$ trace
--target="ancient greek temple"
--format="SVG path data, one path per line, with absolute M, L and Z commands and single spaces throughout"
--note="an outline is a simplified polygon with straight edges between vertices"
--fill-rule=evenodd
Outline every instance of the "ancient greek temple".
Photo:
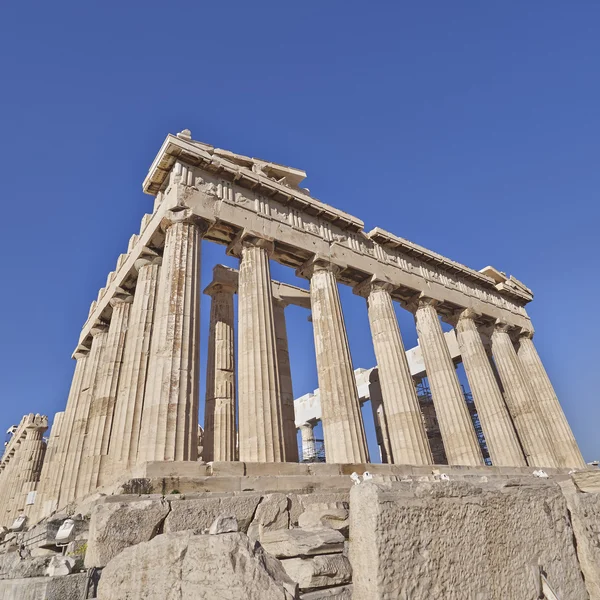
M 65 410 L 55 416 L 47 447 L 42 437 L 47 419 L 29 414 L 18 427 L 5 450 L 0 467 L 0 524 L 6 524 L 25 511 L 37 520 L 117 480 L 141 464 L 159 462 L 238 461 L 246 463 L 298 462 L 297 432 L 304 424 L 294 409 L 285 307 L 294 303 L 311 311 L 319 389 L 319 411 L 327 463 L 369 463 L 359 394 L 338 287 L 345 284 L 364 300 L 377 362 L 379 392 L 377 425 L 385 434 L 385 462 L 400 465 L 431 465 L 434 459 L 393 303 L 412 313 L 444 451 L 449 465 L 476 466 L 485 464 L 482 451 L 440 320 L 451 325 L 492 465 L 509 467 L 578 468 L 585 464 L 534 343 L 534 329 L 525 307 L 534 296 L 522 282 L 491 267 L 476 271 L 377 227 L 367 233 L 361 220 L 314 198 L 301 184 L 306 174 L 301 170 L 237 154 L 193 140 L 189 130 L 166 137 L 143 183 L 143 191 L 155 198 L 153 212 L 146 215 L 91 305 L 74 352 L 75 369 Z M 210 286 L 200 289 L 201 241 L 225 245 L 229 255 L 240 260 L 238 269 L 216 266 Z M 211 296 L 208 357 L 199 357 L 200 293 Z M 270 261 L 292 268 L 309 290 L 271 280 Z M 202 456 L 198 456 L 199 381 L 206 376 L 205 418 Z

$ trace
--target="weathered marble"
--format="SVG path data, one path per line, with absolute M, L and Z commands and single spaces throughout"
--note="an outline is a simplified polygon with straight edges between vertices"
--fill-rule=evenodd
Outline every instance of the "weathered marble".
M 446 454 L 450 464 L 461 465 L 483 465 L 483 458 L 468 410 L 443 333 L 435 306 L 435 302 L 428 298 L 420 298 L 415 314 L 417 332 L 425 363 L 429 382 Z
M 558 466 L 562 467 L 579 468 L 586 467 L 583 458 L 550 380 L 536 349 L 530 333 L 524 333 L 519 339 L 517 354 L 524 373 L 527 378 L 551 439 Z
M 552 446 L 551 440 L 541 413 L 540 407 L 536 406 L 537 401 L 533 396 L 528 379 L 523 370 L 507 328 L 504 324 L 498 323 L 494 329 L 491 338 L 493 358 L 501 380 L 507 405 L 521 443 L 527 462 L 530 466 L 545 467 L 556 467 L 557 463 Z
M 466 374 L 482 428 L 493 466 L 526 466 L 525 459 L 517 436 L 484 346 L 472 311 L 461 311 L 456 326 L 457 338 Z

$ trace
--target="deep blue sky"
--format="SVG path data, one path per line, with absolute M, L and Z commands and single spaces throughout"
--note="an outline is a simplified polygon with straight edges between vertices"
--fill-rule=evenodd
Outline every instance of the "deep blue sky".
M 91 302 L 153 201 L 140 190 L 142 181 L 166 134 L 190 127 L 195 138 L 222 148 L 306 169 L 306 184 L 316 197 L 363 219 L 367 229 L 378 225 L 477 269 L 489 264 L 514 275 L 532 288 L 537 296 L 528 309 L 537 331 L 536 342 L 587 460 L 600 458 L 598 372 L 598 209 L 600 120 L 599 37 L 600 4 L 589 2 L 318 2 L 54 2 L 4 1 L 0 7 L 0 116 L 4 254 L 0 303 L 0 429 L 5 429 L 30 410 L 51 414 L 64 407 L 74 365 L 70 357 Z M 303 310 L 289 309 L 289 324 L 295 394 L 300 395 L 317 387 L 310 325 Z M 371 367 L 374 361 L 364 300 L 344 289 L 342 295 L 355 366 Z M 207 284 L 213 264 L 225 256 L 221 247 L 204 244 L 203 278 Z M 407 348 L 416 342 L 413 316 L 398 310 Z M 202 369 L 204 374 L 208 304 L 202 303 Z M 274 276 L 292 282 L 295 276 L 289 269 L 273 268 Z

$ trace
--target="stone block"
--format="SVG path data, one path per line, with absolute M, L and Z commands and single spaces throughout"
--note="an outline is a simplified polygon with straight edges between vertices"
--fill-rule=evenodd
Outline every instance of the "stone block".
M 208 529 L 216 518 L 220 515 L 232 515 L 237 519 L 239 531 L 246 532 L 254 515 L 256 509 L 261 499 L 260 495 L 239 494 L 235 496 L 212 498 L 189 499 L 172 502 L 170 513 L 165 521 L 164 530 L 167 533 L 189 530 L 200 533 Z
M 266 554 L 260 547 L 254 548 L 244 533 L 229 533 L 221 535 L 196 535 L 186 531 L 157 536 L 153 540 L 127 549 L 107 565 L 103 572 L 99 587 L 98 600 L 124 600 L 136 598 L 147 600 L 163 600 L 176 596 L 180 600 L 196 600 L 200 598 L 254 598 L 262 600 L 294 600 L 297 586 L 285 573 L 279 562 Z
M 341 465 L 333 463 L 307 463 L 308 469 L 309 474 L 315 476 L 327 477 L 334 476 L 339 476 L 342 474 L 341 469 Z
M 113 558 L 128 547 L 151 539 L 157 534 L 169 512 L 169 504 L 160 500 L 140 500 L 127 503 L 110 503 L 98 504 L 94 507 L 90 523 L 89 538 L 85 561 L 86 568 L 95 567 L 103 567 Z
M 76 563 L 76 559 L 68 556 L 57 555 L 52 557 L 46 570 L 46 574 L 51 577 L 60 576 L 65 576 L 71 574 L 74 570 Z
M 334 530 L 322 527 L 311 529 L 283 529 L 264 532 L 261 540 L 261 544 L 267 552 L 278 558 L 284 558 L 342 552 L 344 547 L 344 538 L 342 534 Z
M 289 528 L 290 520 L 289 508 L 290 502 L 287 496 L 282 494 L 268 494 L 263 497 L 256 510 L 253 520 L 248 529 L 248 536 L 253 540 L 261 540 L 264 532 L 272 530 Z
M 21 558 L 16 550 L 0 556 L 0 579 L 23 579 L 28 578 L 41 577 L 45 575 L 48 566 L 53 557 L 52 556 L 32 557 Z
M 352 596 L 352 585 L 346 585 L 342 586 L 338 586 L 304 593 L 300 595 L 300 600 L 351 600 Z
M 505 488 L 484 483 L 473 486 L 463 482 L 451 481 L 409 485 L 382 485 L 368 483 L 353 487 L 350 493 L 350 559 L 353 570 L 353 600 L 377 600 L 391 598 L 410 598 L 414 600 L 428 600 L 432 598 L 535 598 L 536 588 L 532 568 L 542 567 L 558 597 L 579 600 L 588 598 L 573 542 L 573 535 L 565 500 L 558 486 Z
M 219 515 L 221 516 L 217 517 L 211 525 L 208 531 L 208 534 L 213 535 L 217 535 L 227 533 L 238 532 L 238 527 L 236 518 L 233 516 Z
M 52 547 L 55 546 L 55 538 L 61 523 L 60 521 L 52 521 L 48 522 L 42 523 L 36 525 L 27 531 L 24 535 L 23 543 L 27 549 Z
M 5 600 L 81 600 L 84 596 L 84 592 L 87 586 L 87 573 L 56 577 L 40 577 L 24 579 L 17 579 L 0 581 L 0 599 Z
M 232 476 L 241 477 L 245 475 L 245 463 L 236 461 L 215 461 L 207 463 L 208 471 L 211 476 Z
M 300 515 L 298 521 L 298 525 L 302 528 L 327 527 L 339 531 L 346 537 L 348 536 L 349 522 L 349 512 L 346 503 L 341 502 L 339 503 L 318 503 L 310 504 L 305 512 Z
M 314 558 L 293 558 L 282 560 L 282 564 L 286 572 L 293 581 L 297 582 L 301 590 L 311 590 L 317 588 L 336 586 L 351 582 L 352 575 L 352 571 L 349 560 L 344 556 L 340 554 L 328 554 L 312 557 Z
M 275 463 L 260 463 L 246 462 L 245 475 L 252 477 L 261 477 L 265 476 L 270 477 L 293 476 L 299 476 L 308 475 L 309 473 L 308 465 L 301 463 L 287 463 L 283 462 Z
M 600 469 L 595 469 L 591 470 L 578 471 L 570 475 L 577 488 L 582 492 L 591 493 L 600 493 Z

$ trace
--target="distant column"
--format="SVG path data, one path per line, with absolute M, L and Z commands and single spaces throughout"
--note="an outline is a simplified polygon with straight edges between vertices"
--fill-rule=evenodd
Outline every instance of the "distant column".
M 294 399 L 289 353 L 285 311 L 287 305 L 283 300 L 275 299 L 273 301 L 277 356 L 280 379 L 284 441 L 286 452 L 286 462 L 299 462 L 295 422 Z
M 314 423 L 308 422 L 300 426 L 302 442 L 302 458 L 304 462 L 314 462 L 316 457 L 316 445 L 314 433 Z
M 420 298 L 415 315 L 418 336 L 423 358 L 448 462 L 452 465 L 480 465 L 484 463 L 474 428 L 443 333 L 435 306 L 437 301 L 428 298 Z
M 235 378 L 234 301 L 235 285 L 213 281 L 203 292 L 212 298 L 211 305 L 208 348 L 203 450 L 203 458 L 204 462 L 217 461 L 232 461 L 236 460 L 235 401 Z
M 280 379 L 278 366 L 269 257 L 273 250 L 273 243 L 263 239 L 251 237 L 240 242 L 239 248 L 231 250 L 240 256 L 238 299 L 239 346 L 238 351 L 239 460 L 250 462 L 286 462 L 283 432 L 283 422 Z
M 153 328 L 153 322 L 157 301 L 157 291 L 162 260 L 153 250 L 146 249 L 141 258 L 136 261 L 135 267 L 138 272 L 133 301 L 130 313 L 127 337 L 118 387 L 114 421 L 109 453 L 111 458 L 113 477 L 117 477 L 136 464 L 143 410 L 146 393 L 146 382 L 148 375 L 148 365 Z
M 423 422 L 414 382 L 411 375 L 389 288 L 384 282 L 370 281 L 358 287 L 356 292 L 366 297 L 370 325 L 378 370 L 390 444 L 389 462 L 396 464 L 422 465 L 434 463 Z
M 36 414 L 26 429 L 26 435 L 25 439 L 22 443 L 21 450 L 23 454 L 23 467 L 21 475 L 23 481 L 19 495 L 20 497 L 17 509 L 19 511 L 23 510 L 27 516 L 33 512 L 33 505 L 26 505 L 28 494 L 37 490 L 46 453 L 46 443 L 43 439 L 43 435 L 48 427 L 48 423 L 47 418 Z
M 311 306 L 318 378 L 321 399 L 323 431 L 327 463 L 366 463 L 369 459 L 361 412 L 348 340 L 339 294 L 334 266 L 325 259 L 319 259 L 313 261 L 302 270 L 302 274 L 310 278 Z
M 150 461 L 196 461 L 198 445 L 199 341 L 199 295 L 201 238 L 205 230 L 204 224 L 196 220 L 188 209 L 178 212 L 172 212 L 166 220 L 166 233 L 151 346 L 138 456 L 138 463 Z
M 470 310 L 463 310 L 459 315 L 456 326 L 457 339 L 465 371 L 491 459 L 494 466 L 526 466 L 526 462 L 508 411 L 495 377 L 475 320 L 476 315 Z
M 517 355 L 506 324 L 498 323 L 491 337 L 493 357 L 504 389 L 506 401 L 522 445 L 529 466 L 546 467 L 556 467 L 557 463 L 546 427 L 536 409 L 535 401 L 527 379 Z
M 525 374 L 530 384 L 550 436 L 559 466 L 567 468 L 582 468 L 586 465 L 550 380 L 533 342 L 532 333 L 524 333 L 520 335 L 517 355 Z

